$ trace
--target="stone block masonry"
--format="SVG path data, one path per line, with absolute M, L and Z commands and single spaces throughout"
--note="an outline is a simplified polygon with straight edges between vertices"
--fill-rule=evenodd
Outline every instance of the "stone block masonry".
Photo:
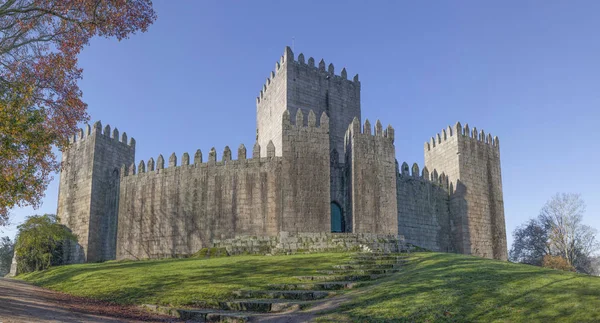
M 336 75 L 334 64 L 295 55 L 287 46 L 256 98 L 257 117 L 256 142 L 249 153 L 243 144 L 238 147 L 238 159 L 233 161 L 231 149 L 226 146 L 220 155 L 214 147 L 204 156 L 200 149 L 194 154 L 170 155 L 167 160 L 162 156 L 135 164 L 135 141 L 115 129 L 97 123 L 73 137 L 71 146 L 63 154 L 63 169 L 60 176 L 58 216 L 79 238 L 79 243 L 68 250 L 67 257 L 70 262 L 176 257 L 194 254 L 203 248 L 223 246 L 239 252 L 273 250 L 280 252 L 320 251 L 335 249 L 355 250 L 358 245 L 368 245 L 378 251 L 396 251 L 403 242 L 431 250 L 454 252 L 504 259 L 507 255 L 498 139 L 459 124 L 445 129 L 425 145 L 425 166 L 421 172 L 416 164 L 410 169 L 407 163 L 398 166 L 394 144 L 395 130 L 377 121 L 373 127 L 368 119 L 361 125 L 360 83 L 357 75 L 349 80 L 345 67 Z
M 120 169 L 122 165 L 133 163 L 135 154 L 135 141 L 132 137 L 129 141 L 126 132 L 120 136 L 116 127 L 111 133 L 111 127 L 107 124 L 102 132 L 102 123 L 96 122 L 93 127 L 87 126 L 86 131 L 80 130 L 78 134 L 71 139 L 71 146 L 63 155 L 62 163 L 63 167 L 60 178 L 58 208 L 57 213 L 61 222 L 69 227 L 78 237 L 78 245 L 70 248 L 70 253 L 66 255 L 69 262 L 100 261 L 115 259 L 118 204 L 118 199 L 120 187 Z
M 296 232 L 309 232 L 330 231 L 330 186 L 329 119 L 323 111 L 320 116 L 320 126 L 317 126 L 317 117 L 311 109 L 305 119 L 302 109 L 296 111 L 294 125 L 290 119 L 290 114 L 287 109 L 282 116 L 282 127 L 283 131 L 282 140 L 282 172 L 283 190 L 282 195 L 284 206 L 282 222 L 280 227 L 281 231 Z
M 451 238 L 451 228 L 450 221 L 452 217 L 449 206 L 449 183 L 444 174 L 438 177 L 436 169 L 432 175 L 426 167 L 419 174 L 419 166 L 415 163 L 410 170 L 407 163 L 403 163 L 397 176 L 398 232 L 405 237 L 407 243 L 431 250 L 449 252 L 453 252 L 454 248 Z
M 366 119 L 362 132 L 358 118 L 355 118 L 348 129 L 346 136 L 346 157 L 349 170 L 349 182 L 348 187 L 350 195 L 349 199 L 352 221 L 352 232 L 361 233 L 397 234 L 398 216 L 396 194 L 396 175 L 394 139 L 394 130 L 390 125 L 384 131 L 379 119 L 376 123 L 373 134 L 370 122 Z
M 208 162 L 202 162 L 201 157 L 193 164 L 177 166 L 175 162 L 164 168 L 164 160 L 160 155 L 155 169 L 153 159 L 148 161 L 146 168 L 138 167 L 138 174 L 133 174 L 133 167 L 122 180 L 120 196 L 117 248 L 116 259 L 135 259 L 172 257 L 188 255 L 210 245 L 213 239 L 223 239 L 232 237 L 236 234 L 257 235 L 276 235 L 279 229 L 282 207 L 281 184 L 281 157 L 268 156 L 234 160 L 228 159 L 225 153 L 220 161 L 216 161 L 216 154 L 210 154 Z
M 336 75 L 334 66 L 331 62 L 327 67 L 323 59 L 316 66 L 314 58 L 310 57 L 306 63 L 303 53 L 298 55 L 298 59 L 294 61 L 294 54 L 288 46 L 284 54 L 275 65 L 275 69 L 267 79 L 257 99 L 257 141 L 264 148 L 269 141 L 273 141 L 277 152 L 281 150 L 281 125 L 279 121 L 286 109 L 293 117 L 299 109 L 306 115 L 312 109 L 317 116 L 326 113 L 330 119 L 330 147 L 338 152 L 340 161 L 343 161 L 344 141 L 345 133 L 349 125 L 356 116 L 360 120 L 361 113 L 360 102 L 360 83 L 356 74 L 352 80 L 348 80 L 346 68 L 341 69 L 340 75 Z
M 359 251 L 367 251 L 388 253 L 392 253 L 411 251 L 415 249 L 404 241 L 403 237 L 393 234 L 389 235 L 366 233 L 330 233 L 326 232 L 304 233 L 294 233 L 284 231 L 275 236 L 237 236 L 231 239 L 217 240 L 214 241 L 212 247 L 217 248 L 225 248 L 228 255 L 253 254 L 286 254 L 320 252 Z
M 453 223 L 455 227 L 454 239 L 459 252 L 491 258 L 507 260 L 506 238 L 500 165 L 499 140 L 483 131 L 478 132 L 476 128 L 470 129 L 468 125 L 463 128 L 459 122 L 453 127 L 449 127 L 425 144 L 425 163 L 428 168 L 443 171 L 451 178 L 456 180 L 456 189 L 451 198 L 451 211 L 454 215 Z
M 230 148 L 226 147 L 219 162 L 214 147 L 209 154 L 208 162 L 203 163 L 201 150 L 196 152 L 193 164 L 189 164 L 189 155 L 183 154 L 183 165 L 177 166 L 176 154 L 170 155 L 168 168 L 164 168 L 164 158 L 160 155 L 155 166 L 153 158 L 146 163 L 141 162 L 137 168 L 132 164 L 121 181 L 119 218 L 116 259 L 173 257 L 192 254 L 202 248 L 211 246 L 212 240 L 232 238 L 237 235 L 262 236 L 275 236 L 282 230 L 293 232 L 315 232 L 329 228 L 329 160 L 328 119 L 326 115 L 320 116 L 321 126 L 317 127 L 315 114 L 310 110 L 306 124 L 303 115 L 299 110 L 294 125 L 290 121 L 289 112 L 285 111 L 280 121 L 283 125 L 283 153 L 279 157 L 272 142 L 268 142 L 267 157 L 261 157 L 259 144 L 255 144 L 253 157 L 247 160 L 243 144 L 238 150 L 238 160 L 232 160 Z

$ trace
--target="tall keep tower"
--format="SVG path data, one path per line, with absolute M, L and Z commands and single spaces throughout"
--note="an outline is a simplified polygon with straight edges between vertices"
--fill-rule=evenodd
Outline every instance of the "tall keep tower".
M 492 138 L 490 134 L 486 135 L 484 131 L 478 132 L 476 128 L 470 130 L 468 125 L 463 129 L 459 122 L 453 127 L 449 127 L 425 144 L 425 164 L 428 169 L 435 169 L 439 172 L 444 172 L 452 181 L 456 181 L 456 186 L 450 200 L 450 209 L 453 219 L 452 227 L 454 244 L 458 252 L 496 259 L 507 260 L 507 247 L 500 162 L 499 141 L 497 137 Z
M 100 122 L 96 122 L 91 129 L 88 124 L 86 131 L 80 130 L 78 134 L 72 138 L 70 147 L 62 155 L 62 163 L 63 167 L 60 176 L 58 207 L 57 214 L 61 222 L 73 231 L 78 237 L 78 245 L 69 251 L 68 261 L 72 263 L 101 261 L 115 259 L 116 251 L 116 240 L 120 171 L 122 165 L 133 165 L 135 154 L 135 141 L 132 137 L 127 144 L 127 136 L 124 132 L 119 141 L 119 132 L 116 128 L 111 132 L 111 128 L 107 125 L 102 134 L 102 126 Z
M 257 99 L 257 141 L 261 147 L 261 154 L 266 154 L 267 143 L 272 140 L 275 146 L 275 152 L 282 152 L 282 126 L 280 121 L 285 110 L 289 110 L 290 115 L 296 115 L 296 110 L 301 109 L 306 116 L 312 109 L 316 115 L 320 115 L 324 112 L 330 117 L 330 147 L 338 152 L 339 162 L 344 160 L 344 139 L 345 133 L 355 116 L 360 121 L 361 116 L 360 99 L 360 84 L 357 74 L 352 80 L 348 80 L 345 68 L 341 70 L 340 75 L 336 75 L 333 64 L 326 65 L 322 59 L 315 67 L 315 61 L 311 56 L 306 62 L 303 54 L 299 54 L 296 62 L 291 47 L 286 47 L 285 52 L 280 61 L 276 63 L 275 69 L 267 79 Z

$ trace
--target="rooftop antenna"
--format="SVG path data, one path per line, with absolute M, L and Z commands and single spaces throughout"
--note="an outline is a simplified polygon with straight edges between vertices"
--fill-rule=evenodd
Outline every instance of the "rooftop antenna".
M 295 37 L 292 37 L 292 51 L 295 51 Z

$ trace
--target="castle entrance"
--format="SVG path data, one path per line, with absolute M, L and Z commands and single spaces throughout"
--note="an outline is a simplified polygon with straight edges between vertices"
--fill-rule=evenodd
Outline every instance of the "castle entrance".
M 331 232 L 344 232 L 342 210 L 338 203 L 334 202 L 331 202 Z

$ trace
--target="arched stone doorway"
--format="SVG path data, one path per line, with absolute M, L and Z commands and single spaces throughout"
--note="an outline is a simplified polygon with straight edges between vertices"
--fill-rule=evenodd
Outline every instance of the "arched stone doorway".
M 331 232 L 344 232 L 344 225 L 343 214 L 342 210 L 340 206 L 337 202 L 331 202 Z

